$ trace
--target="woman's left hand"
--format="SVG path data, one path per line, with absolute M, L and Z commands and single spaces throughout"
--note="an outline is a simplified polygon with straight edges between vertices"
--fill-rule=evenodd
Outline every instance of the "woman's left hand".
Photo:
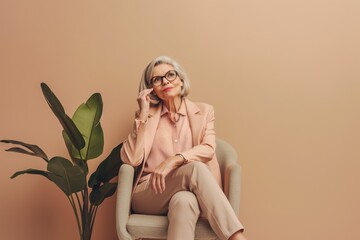
M 151 187 L 155 192 L 155 194 L 159 193 L 161 194 L 165 189 L 165 177 L 173 170 L 178 167 L 182 164 L 183 160 L 180 156 L 174 156 L 169 158 L 164 161 L 158 166 L 157 166 L 152 174 L 151 173 L 150 180 Z

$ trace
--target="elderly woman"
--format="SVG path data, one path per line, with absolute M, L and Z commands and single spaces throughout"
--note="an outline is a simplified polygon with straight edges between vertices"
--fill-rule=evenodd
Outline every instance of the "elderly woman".
M 212 106 L 204 103 L 194 103 L 186 98 L 190 88 L 188 78 L 178 63 L 166 56 L 160 56 L 152 61 L 145 69 L 140 84 L 137 101 L 140 109 L 136 112 L 134 127 L 132 131 L 124 142 L 121 152 L 121 157 L 123 161 L 137 168 L 132 199 L 132 210 L 137 213 L 160 215 L 167 215 L 169 220 L 167 239 L 174 240 L 185 240 L 194 239 L 195 226 L 200 215 L 207 218 L 211 226 L 220 239 L 235 239 L 244 240 L 245 238 L 242 234 L 243 228 L 221 188 L 221 179 L 219 167 L 215 154 L 214 110 Z

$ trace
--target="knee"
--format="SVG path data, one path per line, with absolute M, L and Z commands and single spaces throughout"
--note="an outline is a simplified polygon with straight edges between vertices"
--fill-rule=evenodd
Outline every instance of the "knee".
M 191 214 L 195 216 L 199 216 L 200 212 L 198 202 L 196 197 L 192 192 L 188 191 L 181 191 L 176 193 L 172 196 L 172 197 L 169 204 L 169 218 L 172 215 L 177 216 L 175 215 L 184 214 Z
M 204 179 L 208 179 L 213 177 L 211 171 L 208 166 L 204 163 L 202 162 L 194 161 L 189 163 L 188 162 L 189 166 L 187 167 L 191 168 L 190 172 L 189 177 L 190 182 L 196 182 L 201 181 Z
M 210 169 L 209 168 L 205 163 L 196 161 L 195 161 L 188 163 L 188 164 L 191 169 L 192 167 L 192 172 L 200 173 L 201 174 L 205 173 L 206 174 L 210 173 Z

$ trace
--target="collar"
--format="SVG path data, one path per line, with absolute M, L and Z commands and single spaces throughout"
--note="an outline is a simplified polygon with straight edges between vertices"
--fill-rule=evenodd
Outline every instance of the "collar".
M 180 107 L 177 113 L 183 116 L 186 116 L 187 114 L 186 107 L 184 102 L 185 100 L 183 99 L 181 103 Z M 165 105 L 166 104 L 162 104 L 162 108 L 161 111 L 160 116 L 162 116 L 167 113 L 169 113 L 169 111 Z
M 200 113 L 200 111 L 199 107 L 195 103 L 191 101 L 184 97 L 182 106 L 180 107 L 181 109 L 184 107 L 185 107 L 185 111 L 186 115 L 191 116 L 196 115 Z M 161 103 L 156 106 L 150 108 L 149 118 L 155 117 L 157 114 L 160 118 L 160 113 L 161 115 L 163 110 L 162 107 L 163 103 Z M 184 113 L 182 109 L 181 112 Z

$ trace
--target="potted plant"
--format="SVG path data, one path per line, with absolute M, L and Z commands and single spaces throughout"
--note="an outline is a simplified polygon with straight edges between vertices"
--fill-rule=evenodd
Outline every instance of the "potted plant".
M 66 196 L 69 201 L 75 216 L 79 233 L 80 240 L 90 240 L 98 207 L 107 198 L 113 195 L 116 191 L 117 183 L 111 181 L 118 173 L 121 164 L 120 155 L 121 144 L 115 147 L 107 158 L 101 162 L 95 172 L 89 177 L 88 161 L 98 157 L 103 153 L 104 139 L 103 131 L 100 122 L 103 106 L 102 99 L 100 93 L 95 93 L 88 99 L 86 103 L 81 104 L 75 112 L 72 118 L 67 115 L 61 103 L 49 87 L 45 83 L 41 83 L 41 89 L 46 100 L 51 109 L 63 127 L 62 135 L 70 156 L 70 160 L 61 156 L 57 156 L 49 158 L 41 148 L 35 145 L 14 140 L 0 140 L 0 142 L 18 145 L 15 147 L 10 148 L 5 151 L 15 152 L 42 158 L 46 164 L 46 170 L 32 169 L 28 169 L 16 172 L 10 177 L 13 178 L 23 174 L 29 174 L 42 176 L 56 184 Z

